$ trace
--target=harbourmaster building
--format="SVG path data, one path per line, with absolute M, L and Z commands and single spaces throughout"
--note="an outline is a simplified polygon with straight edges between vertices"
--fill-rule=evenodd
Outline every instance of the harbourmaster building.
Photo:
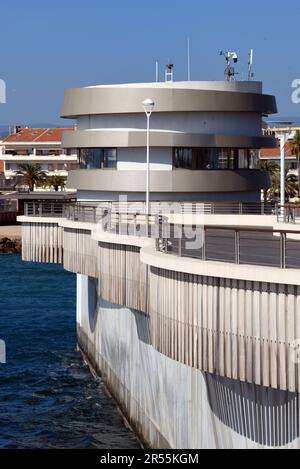
M 78 347 L 93 370 L 100 375 L 134 430 L 147 447 L 181 449 L 227 449 L 300 448 L 300 371 L 299 348 L 300 326 L 300 224 L 279 224 L 276 215 L 263 204 L 259 204 L 261 190 L 269 187 L 269 175 L 258 168 L 258 149 L 277 145 L 274 136 L 262 136 L 262 116 L 276 112 L 276 98 L 262 94 L 262 84 L 255 82 L 176 82 L 134 85 L 102 86 L 66 91 L 62 113 L 64 117 L 77 119 L 78 130 L 64 134 L 63 147 L 79 150 L 80 169 L 70 172 L 68 185 L 78 189 L 78 203 L 63 205 L 51 211 L 48 204 L 27 203 L 24 217 L 19 217 L 22 227 L 23 261 L 63 264 L 66 270 L 77 274 L 77 327 Z M 156 103 L 151 119 L 151 163 L 150 188 L 152 201 L 181 201 L 189 213 L 165 213 L 158 215 L 115 209 L 119 197 L 126 195 L 130 201 L 146 201 L 146 120 L 142 103 L 150 98 Z M 226 206 L 226 212 L 196 213 L 195 207 L 207 205 L 201 201 Z M 259 209 L 253 214 L 235 210 L 236 202 L 251 202 Z M 192 224 L 201 228 L 192 247 L 183 235 L 189 235 Z M 159 229 L 149 235 L 152 225 Z
M 277 113 L 275 97 L 263 94 L 261 82 L 164 82 L 159 83 L 97 86 L 66 90 L 61 117 L 75 119 L 78 123 L 77 131 L 64 134 L 63 145 L 66 149 L 78 148 L 80 169 L 69 174 L 69 186 L 78 188 L 78 198 L 85 201 L 118 200 L 120 195 L 126 195 L 129 201 L 145 200 L 146 174 L 146 119 L 143 107 L 144 99 L 151 98 L 155 104 L 151 120 L 151 166 L 150 190 L 152 201 L 241 201 L 253 202 L 261 200 L 261 191 L 269 187 L 269 174 L 259 169 L 259 149 L 277 146 L 274 136 L 262 136 L 262 116 Z

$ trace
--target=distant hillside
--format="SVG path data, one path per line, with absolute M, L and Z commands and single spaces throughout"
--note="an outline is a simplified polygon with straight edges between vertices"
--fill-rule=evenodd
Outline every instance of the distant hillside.
M 269 125 L 271 122 L 271 125 L 276 126 L 277 121 L 280 125 L 280 122 L 287 122 L 287 123 L 291 122 L 293 126 L 300 126 L 300 117 L 294 116 L 293 117 L 287 116 L 271 116 L 267 118 L 265 118 L 265 120 Z

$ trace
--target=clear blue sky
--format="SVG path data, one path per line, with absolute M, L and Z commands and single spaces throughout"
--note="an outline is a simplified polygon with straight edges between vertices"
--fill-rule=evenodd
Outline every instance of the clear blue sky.
M 264 81 L 266 91 L 277 95 L 280 115 L 300 116 L 300 106 L 291 103 L 291 82 L 300 76 L 299 40 L 300 10 L 300 0 L 289 0 L 284 5 L 275 0 L 254 0 L 247 2 L 232 0 L 94 0 L 52 0 L 47 2 L 40 0 L 1 0 L 0 8 L 1 22 L 0 77 L 7 82 L 7 105 L 0 105 L 0 125 L 5 124 L 43 122 L 61 123 L 59 115 L 64 88 L 96 84 L 143 81 L 153 81 L 155 76 L 155 61 L 165 64 L 168 58 L 172 58 L 176 66 L 176 79 L 186 79 L 186 37 L 190 35 L 192 47 L 192 79 L 223 79 L 223 60 L 218 54 L 221 49 L 237 50 L 242 58 L 238 68 L 245 78 L 248 49 L 255 48 L 255 77 Z

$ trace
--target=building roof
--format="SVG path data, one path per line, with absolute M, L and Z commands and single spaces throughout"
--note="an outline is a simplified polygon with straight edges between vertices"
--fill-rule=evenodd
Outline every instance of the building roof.
M 261 158 L 280 158 L 281 154 L 280 140 L 277 140 L 277 147 L 275 148 L 265 148 L 261 149 L 260 154 Z M 289 157 L 295 157 L 295 155 L 293 155 L 291 151 L 290 145 L 291 144 L 287 143 L 285 149 L 286 147 L 286 156 Z
M 20 128 L 18 132 L 10 135 L 3 140 L 3 144 L 10 143 L 42 143 L 61 142 L 64 132 L 75 131 L 74 126 L 69 128 Z
M 171 89 L 194 90 L 207 90 L 237 92 L 254 93 L 261 94 L 263 90 L 262 82 L 254 81 L 234 81 L 230 82 L 222 80 L 223 81 L 163 81 L 157 82 L 135 83 L 116 84 L 96 85 L 84 87 L 87 89 L 112 89 L 148 89 L 146 88 L 155 89 Z

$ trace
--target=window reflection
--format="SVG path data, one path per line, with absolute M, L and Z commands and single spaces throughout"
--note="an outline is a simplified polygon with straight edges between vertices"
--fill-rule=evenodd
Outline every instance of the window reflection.
M 117 149 L 103 148 L 83 148 L 79 152 L 80 169 L 117 169 Z
M 176 169 L 201 170 L 216 170 L 218 169 L 223 170 L 250 169 L 257 169 L 259 161 L 259 154 L 258 150 L 225 148 L 174 148 L 173 155 L 173 167 Z

